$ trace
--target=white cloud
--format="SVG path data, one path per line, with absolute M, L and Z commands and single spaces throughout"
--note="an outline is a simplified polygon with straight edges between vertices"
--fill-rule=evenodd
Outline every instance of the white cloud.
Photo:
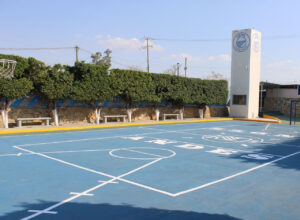
M 286 60 L 283 60 L 277 61 L 273 63 L 267 64 L 267 67 L 271 68 L 275 68 L 284 66 L 286 66 L 284 65 L 294 62 L 290 59 Z
M 102 35 L 98 35 L 95 37 L 99 40 L 97 42 L 100 46 L 111 49 L 124 50 L 135 50 L 142 49 L 146 45 L 145 41 L 140 40 L 136 38 L 127 39 L 119 37 L 113 37 L 109 35 L 108 35 L 105 37 L 102 36 Z M 159 45 L 155 44 L 152 42 L 150 43 L 151 47 L 152 45 L 151 50 L 160 51 L 164 49 Z
M 182 54 L 171 54 L 171 58 L 173 59 L 182 60 L 186 57 L 187 57 L 188 61 L 192 62 L 201 63 L 216 62 L 230 62 L 231 60 L 231 56 L 227 54 L 223 54 L 214 56 L 210 56 L 205 58 L 197 56 L 193 56 L 189 54 L 185 53 L 180 53 Z
M 219 54 L 221 55 L 213 56 L 209 56 L 208 59 L 210 61 L 219 61 L 230 62 L 231 60 L 231 56 L 227 54 Z

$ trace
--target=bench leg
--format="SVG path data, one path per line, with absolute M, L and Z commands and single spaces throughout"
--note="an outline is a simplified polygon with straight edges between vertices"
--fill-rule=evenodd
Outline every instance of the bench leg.
M 47 118 L 46 122 L 46 126 L 49 126 L 49 120 Z
M 20 119 L 18 122 L 18 127 L 22 127 L 22 121 Z
M 104 118 L 104 123 L 107 123 L 107 117 Z

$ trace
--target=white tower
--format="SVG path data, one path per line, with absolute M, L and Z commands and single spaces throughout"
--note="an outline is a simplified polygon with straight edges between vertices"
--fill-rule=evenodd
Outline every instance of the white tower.
M 231 90 L 230 117 L 253 118 L 257 118 L 259 110 L 259 94 L 260 72 L 261 43 L 261 34 L 259 31 L 252 29 L 247 29 L 243 30 L 232 31 L 232 49 L 231 72 Z

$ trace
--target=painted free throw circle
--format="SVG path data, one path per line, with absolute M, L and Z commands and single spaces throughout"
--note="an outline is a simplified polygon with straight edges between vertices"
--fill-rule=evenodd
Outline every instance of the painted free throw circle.
M 176 155 L 177 154 L 173 151 L 168 149 L 161 148 L 141 147 L 133 147 L 129 148 L 124 148 L 114 149 L 109 152 L 110 156 L 123 159 L 142 160 L 153 160 L 170 158 Z M 130 153 L 132 153 L 132 156 L 130 156 Z M 124 154 L 125 152 L 125 155 L 121 155 Z

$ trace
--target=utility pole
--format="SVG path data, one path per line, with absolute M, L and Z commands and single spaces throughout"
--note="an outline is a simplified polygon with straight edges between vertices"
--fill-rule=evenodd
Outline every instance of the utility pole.
M 79 52 L 79 48 L 76 44 L 75 48 L 76 54 L 76 62 L 80 61 L 79 60 L 78 56 Z
M 185 77 L 187 77 L 187 57 L 185 57 L 185 68 L 184 66 L 185 73 Z
M 144 47 L 142 47 L 142 49 L 146 49 L 147 51 L 147 72 L 149 73 L 150 72 L 150 68 L 149 55 L 149 48 L 154 47 L 151 45 L 149 45 L 149 41 L 152 39 L 148 37 L 145 38 L 146 42 L 146 46 Z
M 177 74 L 179 77 L 179 69 L 180 65 L 181 64 L 177 63 Z

